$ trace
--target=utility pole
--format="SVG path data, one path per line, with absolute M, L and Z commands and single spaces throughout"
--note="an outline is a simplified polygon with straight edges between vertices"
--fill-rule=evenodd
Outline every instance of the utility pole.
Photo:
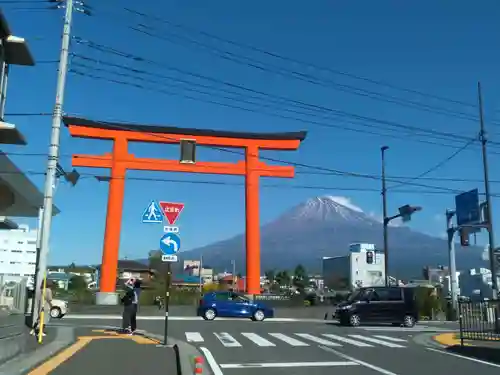
M 454 236 L 456 230 L 453 226 L 453 218 L 456 212 L 452 210 L 447 210 L 446 213 L 448 246 L 449 254 L 449 263 L 450 285 L 450 289 L 452 302 L 453 312 L 452 320 L 456 320 L 456 314 L 458 310 L 458 287 L 456 265 L 455 247 Z
M 53 211 L 53 198 L 56 181 L 56 175 L 59 156 L 60 133 L 62 118 L 62 110 L 64 99 L 66 77 L 67 73 L 71 26 L 72 22 L 73 8 L 73 0 L 66 0 L 66 5 L 61 48 L 57 82 L 55 103 L 52 118 L 52 128 L 44 191 L 44 199 L 40 238 L 39 260 L 36 267 L 35 284 L 35 293 L 33 302 L 40 306 L 41 296 L 41 286 L 46 272 L 51 226 Z M 37 321 L 39 309 L 37 307 L 33 316 L 33 324 Z
M 200 297 L 203 293 L 203 280 L 202 276 L 203 270 L 203 255 L 200 255 L 199 275 L 199 281 Z
M 487 139 L 485 130 L 482 98 L 481 83 L 478 81 L 478 104 L 479 108 L 480 130 L 479 136 L 482 146 L 482 154 L 486 202 L 486 212 L 487 216 L 486 221 L 488 231 L 489 243 L 489 250 L 490 266 L 492 277 L 493 300 L 498 300 L 498 291 L 497 278 L 496 265 L 495 250 L 494 231 L 492 209 L 490 190 L 489 175 L 487 153 Z M 497 317 L 496 321 L 498 325 L 498 308 L 497 311 Z
M 390 285 L 389 280 L 389 260 L 388 237 L 388 229 L 389 219 L 387 216 L 387 191 L 386 186 L 385 163 L 385 152 L 390 148 L 387 146 L 383 146 L 381 149 L 382 171 L 382 190 L 383 212 L 383 231 L 384 253 L 384 261 L 385 283 L 386 287 Z

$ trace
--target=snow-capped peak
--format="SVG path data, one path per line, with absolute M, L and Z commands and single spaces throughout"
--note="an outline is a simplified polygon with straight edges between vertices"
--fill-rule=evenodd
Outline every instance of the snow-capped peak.
M 327 221 L 338 220 L 354 222 L 365 221 L 374 222 L 375 220 L 364 213 L 361 208 L 351 203 L 350 199 L 346 197 L 325 195 L 309 199 L 305 202 L 294 209 L 291 216 L 295 219 L 302 220 L 306 220 L 304 219 Z

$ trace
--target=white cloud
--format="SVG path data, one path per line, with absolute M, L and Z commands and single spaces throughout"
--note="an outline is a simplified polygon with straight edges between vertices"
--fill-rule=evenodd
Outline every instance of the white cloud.
M 360 207 L 355 205 L 352 202 L 351 204 L 351 199 L 347 197 L 337 196 L 328 196 L 328 198 L 335 202 L 344 206 L 354 211 L 360 212 L 364 212 Z

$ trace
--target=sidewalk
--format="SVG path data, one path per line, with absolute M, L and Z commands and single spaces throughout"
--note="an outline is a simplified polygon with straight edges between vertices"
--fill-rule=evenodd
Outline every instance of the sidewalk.
M 72 375 L 105 374 L 136 375 L 140 373 L 159 373 L 167 375 L 178 375 L 178 359 L 173 346 L 163 347 L 155 340 L 138 335 L 122 335 L 115 332 L 102 330 L 82 330 L 78 333 L 76 342 L 39 365 L 35 368 L 27 372 L 27 375 Z
M 481 361 L 485 361 L 497 364 L 500 364 L 500 340 L 464 340 L 464 344 L 462 347 L 459 335 L 455 332 L 450 332 L 433 336 L 434 341 L 444 347 L 446 351 L 460 355 L 474 358 Z

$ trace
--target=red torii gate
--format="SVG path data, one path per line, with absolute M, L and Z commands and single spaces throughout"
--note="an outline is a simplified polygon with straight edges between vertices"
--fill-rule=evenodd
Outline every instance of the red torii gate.
M 259 177 L 275 177 L 294 178 L 294 168 L 289 166 L 279 166 L 269 165 L 259 160 L 259 150 L 296 150 L 306 136 L 306 132 L 278 133 L 251 133 L 154 126 L 98 121 L 65 116 L 63 120 L 72 137 L 113 140 L 113 152 L 98 156 L 74 154 L 72 158 L 73 167 L 111 168 L 103 253 L 100 280 L 100 292 L 97 297 L 97 304 L 117 304 L 116 280 L 126 173 L 127 169 L 215 174 L 240 175 L 245 176 L 246 216 L 246 260 L 247 294 L 260 294 L 260 231 L 259 208 Z M 177 160 L 167 160 L 137 157 L 128 152 L 128 142 L 147 142 L 171 144 L 178 144 L 183 140 L 191 140 L 200 145 L 237 148 L 245 148 L 245 160 L 234 163 L 212 162 L 197 162 L 193 164 L 182 163 Z

